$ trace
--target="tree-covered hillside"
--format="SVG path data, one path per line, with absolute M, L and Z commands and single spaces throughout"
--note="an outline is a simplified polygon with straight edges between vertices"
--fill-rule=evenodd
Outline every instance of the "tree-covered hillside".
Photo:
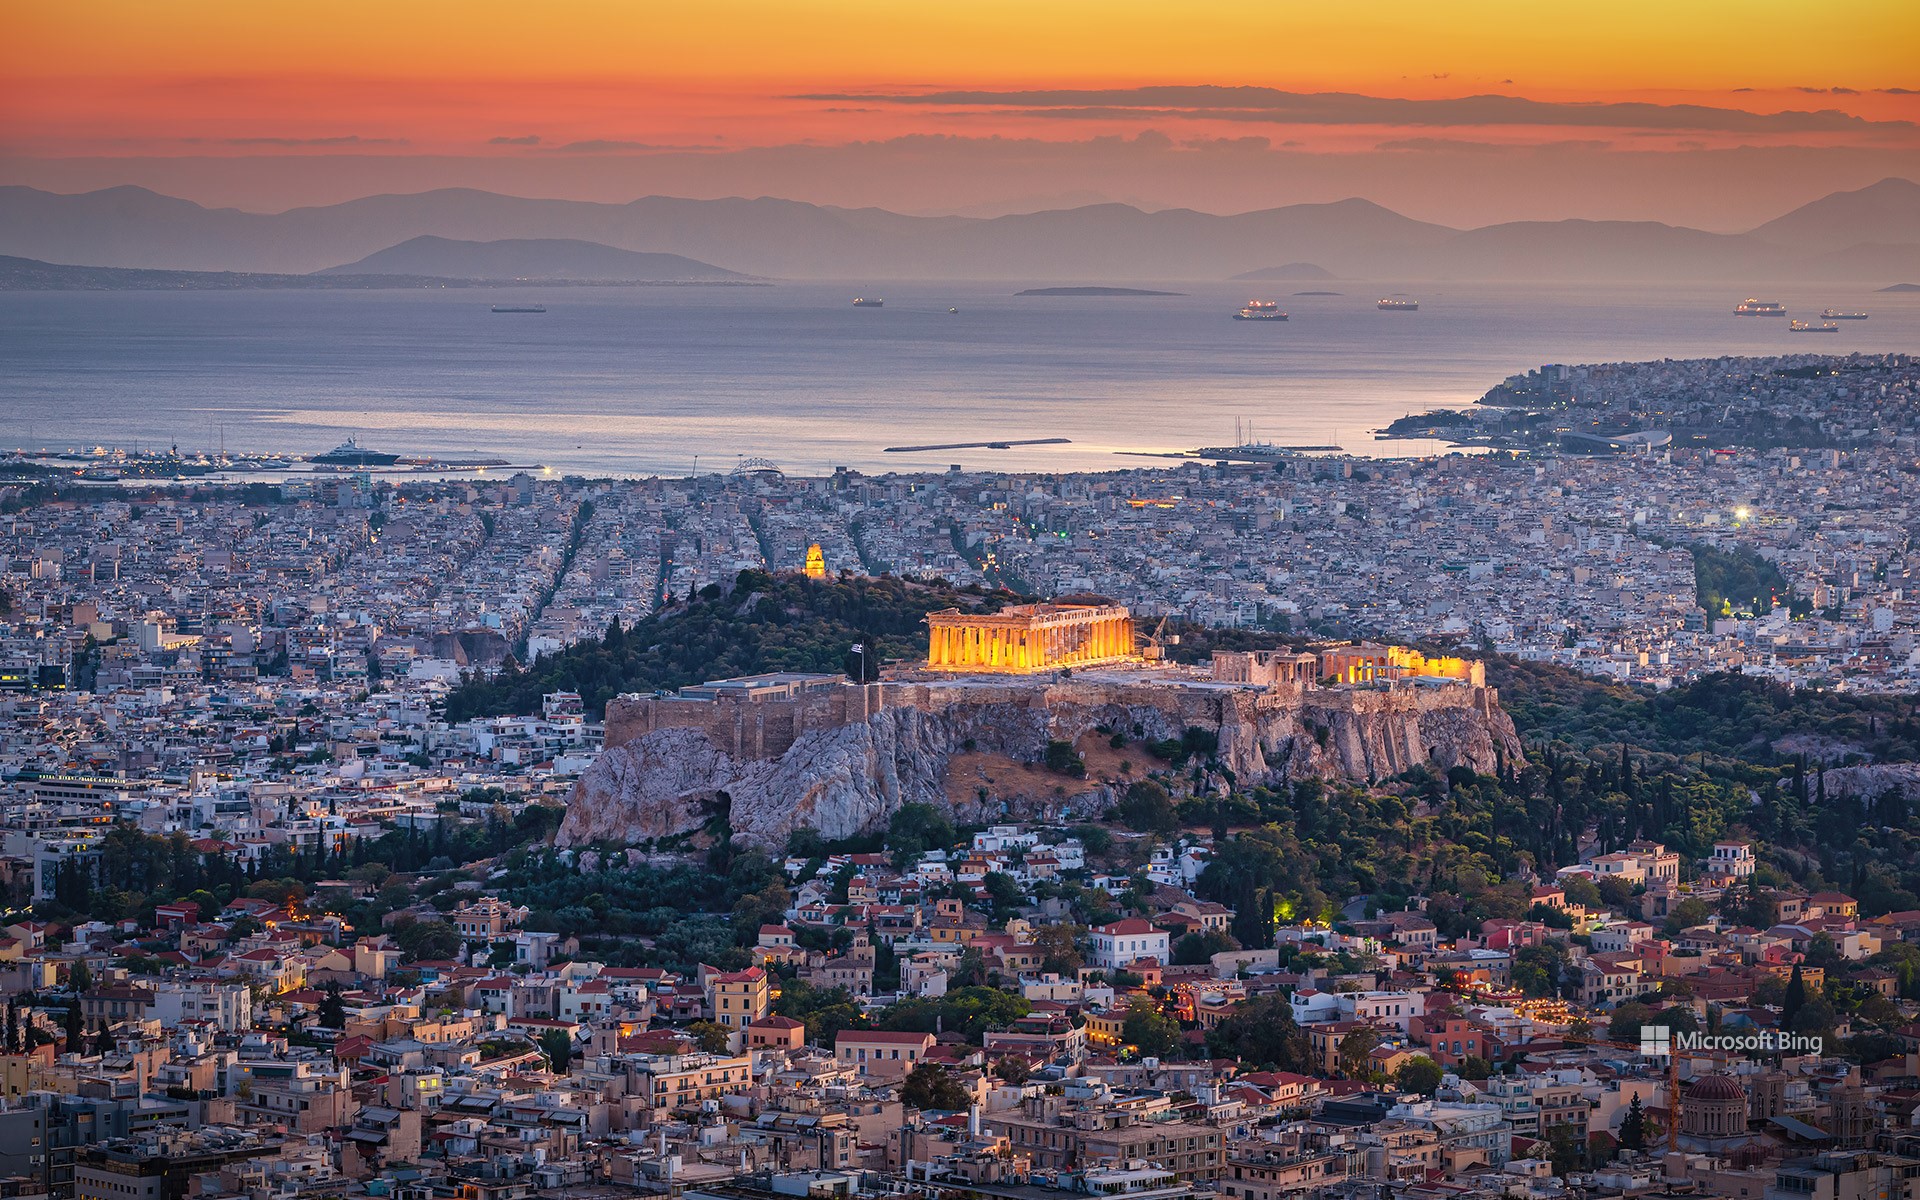
M 1706 754 L 1766 765 L 1785 764 L 1804 754 L 1824 766 L 1853 761 L 1920 761 L 1920 698 L 1791 687 L 1750 676 L 1716 673 L 1660 693 L 1612 683 L 1561 667 L 1496 657 L 1488 661 L 1488 682 L 1500 689 L 1501 700 L 1524 738 L 1532 742 L 1561 741 L 1581 749 L 1624 742 L 1648 750 L 1674 755 Z
M 669 690 L 712 679 L 773 671 L 836 672 L 850 669 L 849 649 L 857 643 L 868 648 L 870 668 L 888 659 L 924 657 L 926 646 L 925 614 L 952 607 L 989 612 L 1024 598 L 977 587 L 957 588 L 944 582 L 847 576 L 817 580 L 798 575 L 742 570 L 729 590 L 712 584 L 682 603 L 666 607 L 628 628 L 610 627 L 603 638 L 577 643 L 523 667 L 512 663 L 492 678 L 465 680 L 448 698 L 448 719 L 458 721 L 477 716 L 538 713 L 543 692 L 580 692 L 589 711 L 599 714 L 609 699 L 621 693 Z

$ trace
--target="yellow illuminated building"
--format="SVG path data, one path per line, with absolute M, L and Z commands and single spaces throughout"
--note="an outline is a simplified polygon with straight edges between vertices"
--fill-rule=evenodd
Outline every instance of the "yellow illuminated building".
M 803 570 L 806 577 L 817 579 L 824 578 L 826 571 L 823 552 L 820 544 L 814 543 L 809 546 L 807 553 Z
M 1123 606 L 1035 604 L 1012 606 L 992 614 L 971 614 L 952 609 L 928 614 L 929 636 L 928 667 L 935 670 L 1002 673 L 1040 672 L 1067 667 L 1137 660 L 1133 620 Z
M 1362 644 L 1325 650 L 1320 653 L 1320 668 L 1322 676 L 1344 683 L 1368 683 L 1410 678 L 1440 678 L 1457 680 L 1477 686 L 1485 685 L 1484 666 L 1480 661 L 1446 656 L 1428 656 L 1417 650 L 1399 646 Z

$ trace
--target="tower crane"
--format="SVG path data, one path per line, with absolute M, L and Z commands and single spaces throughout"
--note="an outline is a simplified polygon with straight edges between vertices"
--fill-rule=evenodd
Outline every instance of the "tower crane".
M 1148 662 L 1161 662 L 1165 660 L 1165 647 L 1171 645 L 1179 645 L 1180 635 L 1163 635 L 1169 618 L 1163 614 L 1151 632 L 1139 635 L 1143 639 L 1142 656 Z

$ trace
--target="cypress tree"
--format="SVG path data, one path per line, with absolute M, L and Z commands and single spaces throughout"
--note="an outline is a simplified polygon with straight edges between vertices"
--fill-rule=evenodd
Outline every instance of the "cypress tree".
M 1796 964 L 1793 968 L 1784 996 L 1780 1024 L 1782 1029 L 1790 1029 L 1794 1018 L 1804 1006 L 1806 999 L 1806 989 L 1800 965 Z
M 1632 1097 L 1628 1111 L 1621 1125 L 1620 1142 L 1623 1148 L 1635 1151 L 1643 1150 L 1645 1143 L 1646 1125 L 1645 1116 L 1637 1093 Z

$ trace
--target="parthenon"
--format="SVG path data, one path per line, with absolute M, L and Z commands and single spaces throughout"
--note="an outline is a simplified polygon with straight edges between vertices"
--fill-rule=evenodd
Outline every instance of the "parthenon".
M 1109 605 L 1071 605 L 1033 604 L 1012 606 L 992 614 L 973 614 L 951 609 L 928 614 L 929 636 L 928 667 L 932 670 L 1003 673 L 1031 673 L 1076 666 L 1128 661 L 1138 658 L 1133 621 L 1125 607 Z

